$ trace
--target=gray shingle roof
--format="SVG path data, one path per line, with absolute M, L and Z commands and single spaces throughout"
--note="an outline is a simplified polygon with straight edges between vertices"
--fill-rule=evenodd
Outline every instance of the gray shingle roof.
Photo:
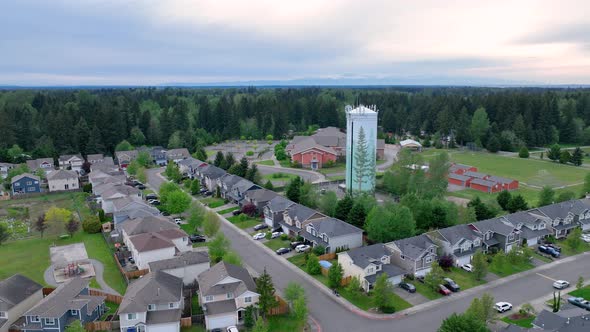
M 26 163 L 29 168 L 31 171 L 35 171 L 41 167 L 41 165 L 45 163 L 50 165 L 50 169 L 54 169 L 54 163 L 53 158 L 38 158 L 40 159 L 31 160 L 27 160 Z
M 169 310 L 165 310 L 151 311 L 147 312 L 146 319 L 146 324 L 159 324 L 173 322 L 179 322 L 182 313 L 180 309 L 171 309 Z
M 238 183 L 240 181 L 244 179 L 236 175 L 230 174 L 226 174 L 220 178 L 220 182 L 226 186 L 228 190 L 230 190 L 234 184 Z
M 288 199 L 282 196 L 278 195 L 272 199 L 268 202 L 268 206 L 271 211 L 274 212 L 279 212 L 283 211 L 295 203 Z
M 382 266 L 382 270 L 372 275 L 366 276 L 363 278 L 369 282 L 369 283 L 374 284 L 379 276 L 384 273 L 389 277 L 394 277 L 402 275 L 406 273 L 406 271 L 400 267 L 396 265 L 392 264 L 383 264 Z
M 105 197 L 109 197 L 113 195 L 120 194 L 128 196 L 133 195 L 138 195 L 140 192 L 140 190 L 134 187 L 123 184 L 112 184 L 109 188 L 101 193 L 101 196 Z
M 0 281 L 0 311 L 7 311 L 20 303 L 35 293 L 43 288 L 43 286 L 28 278 L 20 274 L 16 274 L 4 280 Z
M 184 252 L 177 256 L 169 259 L 151 262 L 149 264 L 150 271 L 154 271 L 171 269 L 193 265 L 208 263 L 210 262 L 209 256 L 206 251 L 187 251 L 189 252 Z
M 207 303 L 205 304 L 206 312 L 207 315 L 212 315 L 226 313 L 231 312 L 235 312 L 237 309 L 234 298 L 230 300 L 219 301 Z
M 511 233 L 515 229 L 512 225 L 507 222 L 504 222 L 502 218 L 498 217 L 499 218 L 494 218 L 480 221 L 470 224 L 474 226 L 483 234 L 487 232 L 487 231 L 491 231 L 498 234 L 507 235 Z
M 319 212 L 297 203 L 290 206 L 285 210 L 292 219 L 295 219 L 295 216 L 301 222 L 303 222 L 307 220 L 311 217 L 316 214 L 323 216 L 323 214 L 319 213 Z
M 503 184 L 507 184 L 511 183 L 515 181 L 516 180 L 512 179 L 490 175 L 488 179 L 491 181 Z
M 40 179 L 38 176 L 28 173 L 24 173 L 13 177 L 12 179 L 12 183 L 16 182 L 24 178 L 29 178 L 38 181 L 40 181 Z
M 234 292 L 236 298 L 237 297 L 247 290 L 254 292 L 256 291 L 256 286 L 250 274 L 245 268 L 221 261 L 208 270 L 201 273 L 197 278 L 201 293 L 205 295 L 221 294 L 223 293 L 216 284 L 228 277 L 230 277 L 242 281 L 238 283 L 220 285 L 229 289 Z
M 130 237 L 130 241 L 131 241 L 135 249 L 139 252 L 144 252 L 162 249 L 167 248 L 175 247 L 174 243 L 169 239 L 156 232 L 151 233 L 144 233 Z
M 325 217 L 323 218 L 315 219 L 308 225 L 312 225 L 316 232 L 317 232 L 317 236 L 314 236 L 306 231 L 302 232 L 302 237 L 311 237 L 316 238 L 316 241 L 323 241 L 321 237 L 322 234 L 326 234 L 330 240 L 331 239 L 336 237 L 359 233 L 359 234 L 363 232 L 361 229 L 350 224 L 335 218 L 329 217 Z
M 167 154 L 168 159 L 173 159 L 186 158 L 190 157 L 190 153 L 189 153 L 188 149 L 184 148 L 179 148 L 177 149 L 170 149 L 166 151 L 166 156 Z
M 77 277 L 75 277 L 65 282 L 59 286 L 50 294 L 44 298 L 28 311 L 25 315 L 32 315 L 52 318 L 61 317 L 65 312 L 69 310 L 72 305 L 79 306 L 81 301 L 88 303 L 92 302 L 89 297 L 77 298 L 82 290 L 88 287 L 89 280 L 87 280 Z M 104 303 L 104 297 L 98 297 L 99 303 L 101 298 Z
M 572 201 L 567 201 L 559 203 L 552 204 L 544 206 L 538 208 L 542 213 L 549 217 L 553 220 L 557 218 L 563 218 L 567 217 L 568 213 L 579 206 L 575 202 L 575 200 L 570 200 Z
M 216 179 L 226 174 L 226 171 L 222 169 L 212 165 L 208 165 L 210 166 L 203 170 L 202 174 L 206 177 L 210 179 Z
M 397 247 L 401 250 L 403 255 L 410 258 L 414 260 L 419 258 L 428 247 L 432 246 L 436 246 L 434 242 L 424 234 L 423 234 L 409 238 L 403 239 L 393 241 Z
M 464 238 L 472 241 L 479 237 L 477 233 L 469 226 L 464 224 L 462 224 L 453 226 L 437 230 L 438 233 L 451 244 L 451 246 L 455 244 Z
M 484 186 L 490 188 L 496 185 L 496 182 L 489 181 L 478 178 L 474 178 L 471 182 L 472 184 L 476 184 Z
M 175 224 L 166 218 L 159 216 L 149 216 L 151 217 L 139 218 L 127 221 L 122 227 L 125 231 L 129 237 L 130 236 L 143 233 L 156 232 L 171 229 L 179 229 L 178 225 Z
M 470 171 L 468 171 L 463 174 L 469 177 L 477 178 L 482 179 L 488 176 L 488 175 L 483 173 Z
M 80 154 L 72 154 L 70 155 L 60 155 L 58 160 L 61 162 L 66 162 L 70 160 L 71 159 L 78 159 L 83 161 L 84 160 Z
M 164 272 L 157 271 L 151 272 L 130 284 L 127 290 L 119 308 L 119 313 L 127 313 L 146 312 L 149 304 L 167 304 L 171 302 L 176 302 L 181 300 L 182 296 L 183 280 Z
M 240 180 L 241 181 L 236 182 L 232 189 L 236 189 L 242 194 L 251 189 L 260 189 L 261 187 L 248 180 L 244 179 Z
M 448 178 L 459 180 L 464 182 L 472 178 L 470 178 L 470 177 L 458 174 L 453 173 L 449 173 L 448 176 Z
M 273 191 L 265 189 L 253 189 L 255 190 L 246 191 L 245 196 L 251 200 L 261 203 L 267 202 L 278 196 L 278 194 Z
M 449 170 L 450 172 L 454 172 L 458 170 L 466 170 L 473 167 L 473 166 L 457 163 L 455 163 L 450 165 Z
M 379 261 L 383 256 L 389 256 L 392 254 L 386 245 L 380 243 L 362 247 L 356 248 L 349 250 L 345 252 L 352 260 L 354 264 L 364 269 L 367 266 L 371 263 L 375 261 Z
M 336 151 L 329 146 L 336 146 L 338 142 L 338 138 L 334 137 L 325 136 L 321 136 L 316 138 L 310 137 L 301 141 L 295 145 L 291 153 L 291 154 L 295 154 L 303 152 L 307 150 L 315 148 L 332 154 L 336 154 Z M 316 139 L 322 142 L 323 143 L 317 143 Z

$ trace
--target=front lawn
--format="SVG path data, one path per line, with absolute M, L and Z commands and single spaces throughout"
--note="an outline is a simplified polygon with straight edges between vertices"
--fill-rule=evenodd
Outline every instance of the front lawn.
M 430 300 L 434 300 L 443 297 L 441 294 L 436 291 L 434 291 L 429 287 L 425 284 L 422 283 L 418 281 L 415 281 L 411 283 L 416 287 L 417 292 L 425 297 Z
M 88 234 L 84 232 L 78 232 L 72 238 L 60 239 L 54 236 L 48 237 L 41 239 L 29 239 L 6 242 L 0 246 L 0 279 L 4 279 L 16 273 L 20 273 L 45 286 L 43 275 L 45 270 L 50 266 L 49 247 L 54 244 L 58 246 L 80 242 L 84 243 L 89 257 L 101 261 L 104 266 L 104 278 L 108 285 L 119 292 L 120 294 L 124 294 L 127 286 L 117 266 L 113 256 L 107 244 L 100 233 L 96 234 Z
M 290 248 L 290 241 L 288 240 L 281 240 L 280 237 L 278 238 L 272 239 L 265 242 L 264 245 L 275 251 L 280 248 L 284 247 L 285 248 Z
M 553 260 L 550 258 L 546 256 L 539 254 L 539 252 L 535 251 L 533 251 L 533 257 L 543 262 L 548 263 L 552 262 Z
M 189 327 L 183 327 L 181 328 L 181 332 L 205 332 L 207 331 L 204 326 L 198 325 L 193 325 Z
M 505 277 L 510 275 L 528 270 L 535 267 L 534 266 L 534 265 L 529 262 L 524 263 L 513 264 L 509 263 L 505 264 L 506 265 L 501 268 L 499 268 L 493 264 L 490 264 L 489 268 L 489 272 L 491 272 L 501 277 Z
M 514 316 L 515 315 L 510 315 L 502 318 L 500 319 L 504 322 L 515 325 L 525 328 L 531 328 L 533 327 L 532 322 L 534 321 L 535 317 L 536 316 L 530 316 L 521 318 L 517 318 L 511 319 L 512 316 Z
M 590 250 L 590 244 L 585 242 L 582 242 L 579 248 L 575 249 L 569 246 L 567 241 L 563 240 L 565 241 L 559 241 L 558 245 L 560 245 L 562 249 L 562 254 L 568 256 L 576 255 Z
M 590 300 L 590 285 L 577 289 L 568 294 L 574 297 L 581 297 L 587 300 Z
M 261 160 L 263 161 L 258 161 L 254 163 L 257 164 L 269 166 L 274 166 L 274 164 L 273 160 Z
M 286 259 L 290 262 L 296 266 L 304 270 L 305 270 L 305 264 L 306 266 L 305 258 L 305 254 L 298 254 Z
M 236 206 L 234 207 L 229 208 L 222 210 L 216 212 L 221 215 L 226 214 L 230 212 L 232 212 L 241 208 L 238 206 Z
M 268 316 L 268 332 L 296 332 L 303 331 L 303 328 L 296 318 L 288 314 L 283 315 Z
M 213 197 L 208 197 L 206 198 L 201 200 L 201 204 L 202 203 L 210 208 L 216 208 L 224 205 L 225 204 L 225 200 L 221 198 Z
M 484 284 L 487 281 L 483 280 L 477 281 L 473 276 L 473 274 L 457 267 L 453 267 L 450 271 L 444 273 L 445 277 L 449 277 L 453 280 L 460 286 L 461 290 L 465 290 L 474 287 Z
M 248 217 L 248 216 L 244 214 L 239 214 L 241 215 L 233 216 L 227 218 L 231 223 L 237 226 L 242 229 L 245 229 L 253 227 L 256 225 L 261 223 L 262 221 L 261 219 L 257 218 Z

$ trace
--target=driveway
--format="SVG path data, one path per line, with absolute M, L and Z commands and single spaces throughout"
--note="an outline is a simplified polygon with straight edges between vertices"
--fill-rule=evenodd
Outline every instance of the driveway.
M 311 318 L 321 326 L 323 332 L 358 331 L 368 332 L 377 331 L 411 331 L 430 332 L 438 329 L 443 319 L 456 312 L 464 312 L 474 297 L 480 297 L 484 291 L 492 294 L 497 301 L 507 301 L 517 306 L 535 299 L 552 294 L 552 279 L 561 279 L 575 281 L 580 275 L 590 277 L 590 253 L 560 260 L 552 264 L 547 264 L 537 269 L 467 290 L 441 300 L 431 301 L 406 310 L 401 314 L 395 314 L 389 318 L 375 319 L 361 312 L 352 312 L 334 297 L 327 288 L 323 288 L 297 272 L 297 268 L 267 249 L 261 244 L 255 244 L 250 237 L 245 235 L 226 222 L 222 222 L 221 230 L 231 242 L 233 249 L 242 254 L 242 261 L 260 273 L 265 269 L 272 277 L 276 290 L 283 291 L 289 282 L 295 282 L 301 285 L 305 290 Z M 157 189 L 164 180 L 155 175 L 161 169 L 151 169 L 147 171 L 149 184 Z
M 393 292 L 414 306 L 428 302 L 429 300 L 418 292 L 412 293 L 410 293 L 405 290 L 398 287 L 395 287 Z

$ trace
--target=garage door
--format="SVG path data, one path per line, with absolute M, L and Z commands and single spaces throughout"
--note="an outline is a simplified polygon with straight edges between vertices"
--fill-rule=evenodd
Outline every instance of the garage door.
M 464 257 L 459 257 L 456 262 L 457 266 L 462 266 L 462 265 L 470 263 L 471 259 L 471 256 L 462 256 Z
M 147 329 L 146 332 L 166 332 L 179 331 L 180 327 L 179 328 L 179 323 L 168 323 L 164 324 L 151 324 L 147 325 Z
M 507 245 L 506 248 L 506 252 L 508 252 L 512 250 L 512 245 Z
M 207 329 L 222 328 L 228 327 L 229 326 L 236 325 L 235 315 L 233 314 L 231 315 L 220 316 L 214 317 L 207 317 Z
M 395 276 L 388 279 L 389 283 L 393 285 L 397 285 L 402 282 L 402 277 L 400 274 L 399 276 Z
M 527 239 L 527 245 L 529 246 L 533 246 L 537 244 L 538 243 L 538 239 L 537 237 L 533 237 L 535 238 Z

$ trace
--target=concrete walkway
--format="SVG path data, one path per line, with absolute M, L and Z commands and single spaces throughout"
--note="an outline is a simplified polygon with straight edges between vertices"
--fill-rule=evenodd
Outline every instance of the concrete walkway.
M 97 282 L 100 286 L 102 291 L 113 294 L 120 295 L 117 291 L 112 288 L 105 282 L 103 277 L 104 271 L 104 265 L 99 261 L 95 259 L 88 259 L 93 264 L 95 271 L 95 278 Z M 53 266 L 51 265 L 45 270 L 44 275 L 44 281 L 49 285 L 55 287 L 59 286 L 54 277 L 53 272 Z

